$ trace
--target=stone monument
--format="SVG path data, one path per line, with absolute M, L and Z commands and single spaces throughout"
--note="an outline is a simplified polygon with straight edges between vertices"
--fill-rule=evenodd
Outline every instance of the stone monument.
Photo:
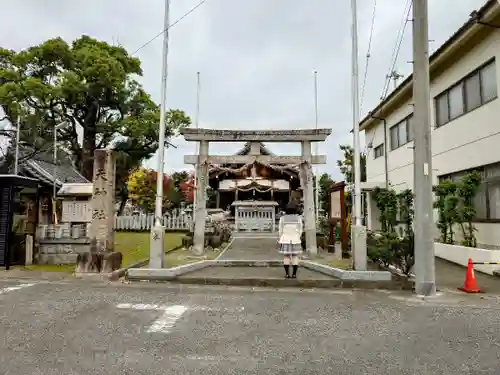
M 92 216 L 89 235 L 90 239 L 90 252 L 79 254 L 77 258 L 76 273 L 100 272 L 111 272 L 121 267 L 122 259 L 122 254 L 114 252 L 115 199 L 115 180 L 116 164 L 114 152 L 112 150 L 98 149 L 94 153 L 93 189 L 91 201 Z
M 110 150 L 99 149 L 94 151 L 93 191 L 91 202 L 92 212 L 92 221 L 90 227 L 90 237 L 91 241 L 95 241 L 97 252 L 113 251 L 114 247 L 115 200 L 115 184 L 116 164 L 114 152 Z

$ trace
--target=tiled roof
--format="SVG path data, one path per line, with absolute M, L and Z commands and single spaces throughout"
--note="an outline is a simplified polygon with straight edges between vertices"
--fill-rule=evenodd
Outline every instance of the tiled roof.
M 64 183 L 88 183 L 89 181 L 78 172 L 74 166 L 68 153 L 62 150 L 58 150 L 57 165 L 54 165 L 53 158 L 50 153 L 44 152 L 36 153 L 32 158 L 24 160 L 20 165 L 20 173 L 35 178 L 46 184 L 53 185 L 54 181 L 54 173 L 56 177 L 56 184 L 57 188 L 61 188 Z M 28 150 L 20 151 L 21 157 L 29 152 Z

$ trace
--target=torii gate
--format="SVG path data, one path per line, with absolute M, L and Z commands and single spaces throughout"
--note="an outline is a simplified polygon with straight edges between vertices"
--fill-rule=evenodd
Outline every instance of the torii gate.
M 306 244 L 306 250 L 313 255 L 317 253 L 315 208 L 314 201 L 314 190 L 312 164 L 326 164 L 326 155 L 312 155 L 311 142 L 323 142 L 331 133 L 332 129 L 282 130 L 266 130 L 262 131 L 248 130 L 223 130 L 192 128 L 187 128 L 180 131 L 186 141 L 192 141 L 199 142 L 199 155 L 185 155 L 184 164 L 195 164 L 197 169 L 195 217 L 194 234 L 194 243 L 193 247 L 196 254 L 202 254 L 204 250 L 204 241 L 206 210 L 206 194 L 202 193 L 207 189 L 208 164 L 245 164 L 254 161 L 264 164 L 295 164 L 300 165 L 300 178 L 304 196 L 304 221 Z M 284 142 L 289 143 L 294 142 L 301 143 L 301 156 L 238 155 L 230 156 L 223 156 L 209 155 L 209 142 L 249 142 L 253 143 L 262 142 Z

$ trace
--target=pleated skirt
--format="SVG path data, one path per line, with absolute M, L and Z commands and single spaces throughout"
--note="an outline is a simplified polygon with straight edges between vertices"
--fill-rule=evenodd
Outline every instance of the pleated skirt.
M 280 247 L 279 252 L 284 255 L 297 255 L 302 254 L 303 250 L 301 244 L 283 243 L 284 244 L 280 244 Z

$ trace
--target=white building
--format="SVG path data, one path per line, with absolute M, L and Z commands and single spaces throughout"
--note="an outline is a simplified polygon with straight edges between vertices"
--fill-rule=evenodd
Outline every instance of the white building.
M 500 48 L 500 6 L 498 0 L 490 0 L 474 15 L 430 57 L 433 176 L 434 184 L 444 177 L 454 177 L 471 170 L 479 170 L 483 176 L 483 183 L 476 199 L 477 218 L 476 223 L 478 244 L 483 247 L 500 246 L 500 102 L 498 98 L 498 87 Z M 367 161 L 367 180 L 362 189 L 368 191 L 376 186 L 385 187 L 386 172 L 391 187 L 397 190 L 413 189 L 412 94 L 412 76 L 409 76 L 361 122 L 360 129 L 365 132 L 367 142 L 371 145 Z M 378 215 L 374 203 L 368 198 L 368 228 L 378 229 Z

